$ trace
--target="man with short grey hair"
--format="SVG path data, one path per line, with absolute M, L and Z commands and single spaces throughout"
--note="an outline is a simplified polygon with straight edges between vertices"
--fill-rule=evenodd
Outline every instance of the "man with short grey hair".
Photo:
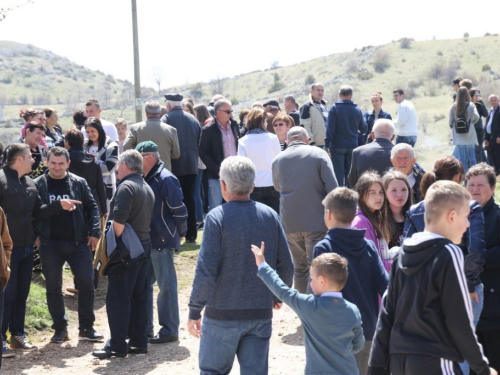
M 395 169 L 406 175 L 413 191 L 413 203 L 416 204 L 423 200 L 423 197 L 420 188 L 420 184 L 424 173 L 425 173 L 417 163 L 413 147 L 411 145 L 404 143 L 399 143 L 392 148 L 391 153 L 391 162 Z
M 324 94 L 324 88 L 323 84 L 316 82 L 311 87 L 309 98 L 302 106 L 300 110 L 300 124 L 294 124 L 303 126 L 307 130 L 308 136 L 310 139 L 310 145 L 314 145 L 323 148 L 325 144 L 326 127 L 328 120 L 328 111 L 326 105 L 328 104 L 323 100 Z
M 143 161 L 141 154 L 135 150 L 127 150 L 119 155 L 116 170 L 117 176 L 120 181 L 110 203 L 109 219 L 112 223 L 113 234 L 117 241 L 117 247 L 114 252 L 121 251 L 124 260 L 118 260 L 111 263 L 112 255 L 106 269 L 108 278 L 108 289 L 106 297 L 106 308 L 111 337 L 102 350 L 93 351 L 92 355 L 101 359 L 113 357 L 125 357 L 129 353 L 134 354 L 147 353 L 147 345 L 148 341 L 147 330 L 148 319 L 147 314 L 148 285 L 147 280 L 147 263 L 136 259 L 149 259 L 152 248 L 150 234 L 150 225 L 153 214 L 155 198 L 154 193 L 142 177 Z M 141 254 L 135 258 L 132 257 L 132 248 L 127 246 L 127 241 L 136 236 L 140 244 L 133 249 Z M 131 243 L 136 244 L 132 239 Z M 127 344 L 127 335 L 129 339 Z
M 223 199 L 219 179 L 220 168 L 222 161 L 228 157 L 237 155 L 239 131 L 238 123 L 232 117 L 233 110 L 231 102 L 226 99 L 220 99 L 214 104 L 215 116 L 214 120 L 202 128 L 199 149 L 199 155 L 202 161 L 206 166 L 206 172 L 208 180 L 208 207 L 209 211 L 223 203 Z
M 317 242 L 323 239 L 327 230 L 323 217 L 324 209 L 322 205 L 322 201 L 328 193 L 338 186 L 330 158 L 324 150 L 316 147 L 309 147 L 308 133 L 304 128 L 296 126 L 290 129 L 287 135 L 288 143 L 287 149 L 276 156 L 272 164 L 273 185 L 280 194 L 280 216 L 295 266 L 294 281 L 294 286 L 300 293 L 305 293 L 308 285 L 310 264 L 312 260 L 313 249 Z
M 198 165 L 199 147 L 201 127 L 197 119 L 190 113 L 183 111 L 182 106 L 183 96 L 177 93 L 170 93 L 165 96 L 168 113 L 168 123 L 175 128 L 176 128 L 180 147 L 180 157 L 172 162 L 172 172 L 179 179 L 183 193 L 183 201 L 188 211 L 188 228 L 186 234 L 186 242 L 191 243 L 195 243 L 197 236 L 197 227 L 195 205 L 194 199 L 196 178 L 198 173 Z
M 391 151 L 394 146 L 392 142 L 395 137 L 395 126 L 391 119 L 378 119 L 375 123 L 372 129 L 371 135 L 374 141 L 368 144 L 356 148 L 353 152 L 352 157 L 352 161 L 348 178 L 349 184 L 353 189 L 358 180 L 365 171 L 374 170 L 381 176 L 392 166 L 391 161 Z
M 208 105 L 207 108 L 212 117 L 215 117 L 215 112 L 214 105 L 217 101 L 221 99 L 225 99 L 223 95 L 217 94 L 213 96 L 211 101 Z
M 172 172 L 172 165 L 171 160 L 179 158 L 180 154 L 180 149 L 177 131 L 173 126 L 160 122 L 161 110 L 160 104 L 156 101 L 147 101 L 145 107 L 146 116 L 147 120 L 131 126 L 123 146 L 123 150 L 133 149 L 139 144 L 146 141 L 154 141 L 158 146 L 158 151 L 166 169 Z
M 231 371 L 235 355 L 237 355 L 241 374 L 257 374 L 266 375 L 268 370 L 269 341 L 272 329 L 272 308 L 279 309 L 282 304 L 267 288 L 256 275 L 256 267 L 250 252 L 251 245 L 265 243 L 267 264 L 276 270 L 283 282 L 292 286 L 293 265 L 279 217 L 273 209 L 250 199 L 255 179 L 255 167 L 250 159 L 242 156 L 224 158 L 220 168 L 220 183 L 223 196 L 227 203 L 211 210 L 206 217 L 204 234 L 198 258 L 189 305 L 188 333 L 200 339 L 199 364 L 201 374 L 227 374 Z M 201 313 L 205 309 L 202 325 Z
M 348 185 L 348 174 L 351 166 L 353 150 L 358 146 L 358 133 L 364 134 L 367 129 L 367 125 L 364 120 L 362 112 L 358 106 L 352 100 L 353 88 L 348 85 L 342 85 L 339 91 L 339 100 L 331 106 L 329 111 L 325 142 L 325 149 L 329 150 L 338 183 L 342 187 Z

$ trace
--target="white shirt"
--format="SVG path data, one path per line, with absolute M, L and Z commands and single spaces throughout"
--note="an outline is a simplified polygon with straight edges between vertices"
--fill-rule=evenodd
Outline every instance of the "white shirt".
M 278 155 L 281 151 L 280 144 L 277 135 L 267 132 L 259 134 L 248 134 L 238 140 L 238 155 L 245 156 L 251 159 L 254 164 L 256 169 L 255 186 L 258 187 L 266 187 L 273 186 L 272 171 L 272 163 L 276 155 Z
M 118 134 L 115 125 L 110 122 L 106 120 L 100 119 L 102 126 L 103 124 L 103 129 L 106 135 L 109 136 L 112 141 L 118 142 Z M 82 127 L 82 132 L 84 139 L 88 139 L 87 134 L 84 127 Z
M 398 118 L 395 125 L 398 130 L 398 135 L 403 136 L 418 136 L 417 119 L 416 112 L 414 107 L 412 103 L 407 100 L 403 100 L 398 106 L 397 113 Z

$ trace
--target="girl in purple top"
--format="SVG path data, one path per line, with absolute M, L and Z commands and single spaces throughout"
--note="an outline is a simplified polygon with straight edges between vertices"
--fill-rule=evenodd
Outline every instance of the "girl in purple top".
M 387 205 L 385 197 L 385 190 L 381 178 L 376 172 L 368 171 L 361 176 L 356 185 L 355 189 L 359 196 L 358 209 L 355 217 L 350 226 L 360 229 L 366 229 L 365 238 L 374 242 L 386 270 L 390 273 L 391 262 L 387 240 L 389 237 L 389 229 L 387 223 L 386 215 Z

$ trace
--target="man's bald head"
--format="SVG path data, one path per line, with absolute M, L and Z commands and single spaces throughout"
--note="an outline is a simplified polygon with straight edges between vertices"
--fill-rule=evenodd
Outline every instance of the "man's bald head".
M 290 129 L 287 134 L 287 140 L 289 143 L 295 141 L 301 141 L 307 143 L 308 143 L 309 139 L 309 137 L 307 131 L 303 128 L 299 126 L 295 126 Z
M 386 119 L 378 119 L 374 124 L 373 128 L 372 129 L 372 136 L 374 139 L 383 138 L 387 139 L 391 141 L 393 140 L 395 133 L 395 126 L 392 120 Z

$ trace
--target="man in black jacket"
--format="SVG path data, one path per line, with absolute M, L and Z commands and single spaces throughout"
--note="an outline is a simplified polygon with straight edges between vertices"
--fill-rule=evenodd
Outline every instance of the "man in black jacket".
M 30 344 L 25 335 L 24 322 L 25 322 L 26 302 L 29 294 L 34 257 L 34 249 L 35 235 L 32 223 L 32 217 L 38 220 L 58 213 L 62 211 L 71 209 L 74 205 L 72 201 L 65 199 L 47 204 L 43 204 L 38 193 L 34 182 L 28 175 L 32 170 L 33 159 L 28 144 L 15 143 L 6 149 L 6 164 L 0 171 L 0 204 L 7 216 L 7 221 L 14 246 L 12 252 L 10 267 L 11 275 L 4 294 L 4 309 L 2 326 L 3 346 L 3 357 L 14 356 L 10 349 L 25 350 L 33 350 L 37 348 Z M 6 338 L 7 329 L 11 334 L 10 348 L 7 347 Z
M 486 130 L 485 145 L 487 148 L 489 164 L 494 166 L 496 175 L 500 175 L 500 116 L 499 99 L 497 95 L 489 95 L 489 102 L 491 106 L 491 110 L 486 120 Z
M 53 322 L 54 334 L 50 342 L 57 343 L 68 341 L 67 320 L 62 292 L 62 268 L 65 262 L 69 264 L 79 288 L 78 299 L 79 340 L 99 341 L 104 337 L 92 328 L 95 320 L 94 309 L 94 282 L 93 259 L 91 251 L 96 249 L 97 243 L 101 235 L 99 211 L 97 205 L 85 180 L 66 171 L 70 163 L 68 151 L 60 147 L 54 147 L 49 152 L 47 160 L 49 170 L 35 180 L 41 199 L 44 203 L 50 203 L 64 199 L 70 199 L 73 204 L 70 210 L 52 216 L 48 219 L 36 220 L 36 231 L 40 238 L 40 246 L 39 250 L 42 264 L 42 268 L 46 281 L 47 303 Z
M 215 104 L 215 119 L 209 124 L 202 128 L 199 149 L 199 155 L 206 168 L 208 179 L 209 211 L 223 203 L 221 188 L 219 178 L 220 166 L 223 160 L 228 157 L 237 155 L 239 130 L 237 122 L 232 119 L 232 105 L 230 101 L 226 99 L 220 99 Z

